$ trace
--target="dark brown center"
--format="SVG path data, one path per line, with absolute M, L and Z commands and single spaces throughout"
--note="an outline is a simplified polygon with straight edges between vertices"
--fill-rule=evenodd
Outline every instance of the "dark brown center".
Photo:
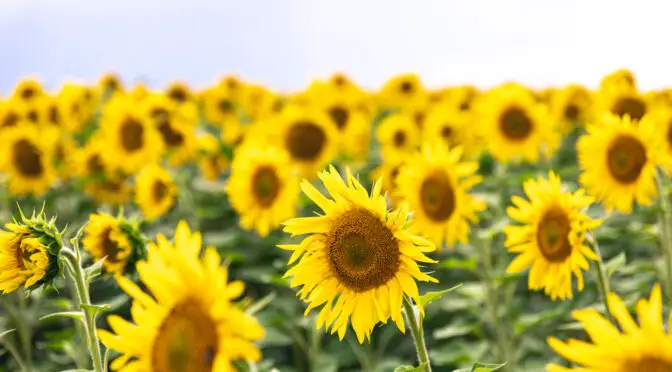
M 432 220 L 436 222 L 443 222 L 449 219 L 453 213 L 455 208 L 455 197 L 453 188 L 451 182 L 446 174 L 442 173 L 436 173 L 426 178 L 423 182 L 420 189 L 420 200 L 424 213 Z
M 634 97 L 623 97 L 618 99 L 612 108 L 612 113 L 613 113 L 621 117 L 625 115 L 629 115 L 632 120 L 640 120 L 646 113 L 646 105 L 641 99 Z
M 565 107 L 564 114 L 565 119 L 569 121 L 574 122 L 578 120 L 580 114 L 580 110 L 578 106 L 573 104 L 570 104 Z
M 113 262 L 118 262 L 117 255 L 121 249 L 120 249 L 119 245 L 115 241 L 110 238 L 111 232 L 112 234 L 114 228 L 110 227 L 101 233 L 101 248 L 105 256 L 107 256 L 106 261 Z
M 413 92 L 413 85 L 411 82 L 407 81 L 403 81 L 400 85 L 400 91 L 405 94 L 409 94 Z
M 530 134 L 532 132 L 533 126 L 532 122 L 525 111 L 517 107 L 511 107 L 502 113 L 500 117 L 500 129 L 505 136 L 511 140 L 516 141 L 521 141 L 527 138 Z
M 2 127 L 15 127 L 18 122 L 20 118 L 20 116 L 13 112 L 8 112 L 10 113 L 7 113 L 2 122 Z
M 234 104 L 231 100 L 227 99 L 223 99 L 218 102 L 218 107 L 220 111 L 224 114 L 230 114 L 234 112 L 235 108 Z
M 394 134 L 393 138 L 393 142 L 396 148 L 403 148 L 406 142 L 406 133 L 402 130 L 397 130 Z
M 542 254 L 548 261 L 555 262 L 563 262 L 572 254 L 572 247 L 569 241 L 569 234 L 571 230 L 571 226 L 570 221 L 566 213 L 559 207 L 554 207 L 545 213 L 540 222 L 537 229 L 537 243 Z
M 92 154 L 87 160 L 87 167 L 88 173 L 93 175 L 96 174 L 100 174 L 104 173 L 104 168 L 100 155 L 96 153 L 97 154 Z
M 252 181 L 253 189 L 253 193 L 259 205 L 263 207 L 268 207 L 272 205 L 279 193 L 281 185 L 280 180 L 277 175 L 275 169 L 269 166 L 263 166 L 258 168 L 253 177 Z
M 366 209 L 360 208 L 347 211 L 336 219 L 327 235 L 326 245 L 330 266 L 334 274 L 344 286 L 356 292 L 362 292 L 385 285 L 397 273 L 400 263 L 400 251 L 398 241 L 390 230 L 382 220 Z
M 152 191 L 152 194 L 154 198 L 154 201 L 158 203 L 161 202 L 168 193 L 168 188 L 166 184 L 161 181 L 158 180 L 154 182 L 154 183 Z
M 127 118 L 122 124 L 120 130 L 120 136 L 121 144 L 124 149 L 129 152 L 134 152 L 140 150 L 143 146 L 144 133 L 144 129 L 141 123 L 132 118 Z
M 346 126 L 348 121 L 349 115 L 349 111 L 345 108 L 341 106 L 334 106 L 328 110 L 328 113 L 334 123 L 335 123 L 339 130 L 343 130 Z
M 15 166 L 24 177 L 32 178 L 36 178 L 42 175 L 44 171 L 41 155 L 37 147 L 32 142 L 27 139 L 22 139 L 14 143 L 13 148 L 13 160 Z
M 299 121 L 293 125 L 288 132 L 285 142 L 286 147 L 292 157 L 304 161 L 312 161 L 319 157 L 327 140 L 326 135 L 322 128 L 310 121 Z
M 607 166 L 612 176 L 622 184 L 629 184 L 638 180 L 641 172 L 647 161 L 646 149 L 640 140 L 628 135 L 623 135 L 615 139 L 609 147 L 607 155 Z
M 647 372 L 672 372 L 672 361 L 664 359 L 662 356 L 644 356 L 638 359 L 632 359 L 625 362 L 623 366 L 621 366 L 618 372 L 640 372 L 638 371 Z

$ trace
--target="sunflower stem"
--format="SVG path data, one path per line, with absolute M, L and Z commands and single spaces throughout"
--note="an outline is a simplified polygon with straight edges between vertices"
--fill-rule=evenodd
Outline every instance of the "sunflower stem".
M 27 293 L 21 290 L 18 294 L 19 308 L 19 317 L 17 317 L 17 330 L 21 343 L 23 354 L 25 358 L 26 371 L 32 371 L 32 360 L 31 335 L 32 333 L 28 318 L 22 315 L 26 314 L 27 306 Z
M 610 291 L 609 280 L 602 255 L 600 250 L 599 245 L 596 239 L 593 235 L 589 233 L 586 237 L 588 242 L 591 244 L 598 258 L 595 266 L 596 268 L 596 273 L 598 284 L 599 289 L 601 293 L 601 297 L 605 308 L 605 313 L 610 321 L 613 323 L 614 321 L 608 305 L 608 298 Z
M 0 344 L 4 345 L 5 347 L 10 353 L 21 370 L 23 372 L 31 372 L 33 368 L 29 368 L 22 358 L 21 353 L 17 349 L 11 342 L 4 340 L 0 340 Z
M 65 246 L 60 251 L 61 256 L 65 259 L 68 272 L 75 283 L 80 306 L 84 305 L 91 306 L 89 290 L 81 263 L 81 258 L 78 251 L 75 251 Z M 103 372 L 100 345 L 97 334 L 95 322 L 95 315 L 89 311 L 84 311 L 83 307 L 82 310 L 84 317 L 85 332 L 87 339 L 87 344 L 92 360 L 94 372 Z
M 671 212 L 669 201 L 669 196 L 667 193 L 666 182 L 666 178 L 661 171 L 656 171 L 656 177 L 657 187 L 660 199 L 660 206 L 661 210 L 659 218 L 660 228 L 660 238 L 662 251 L 665 262 L 668 305 L 672 310 L 672 238 L 670 230 Z
M 408 326 L 411 331 L 412 337 L 415 344 L 419 362 L 425 372 L 431 372 L 431 368 L 430 361 L 424 338 L 422 323 L 422 317 L 416 317 L 415 310 L 408 297 L 404 294 L 403 299 L 403 304 L 404 312 Z

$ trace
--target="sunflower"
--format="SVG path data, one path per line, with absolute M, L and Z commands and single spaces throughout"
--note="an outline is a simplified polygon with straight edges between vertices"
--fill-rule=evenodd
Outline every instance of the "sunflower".
M 370 180 L 375 182 L 380 179 L 382 180 L 382 192 L 386 193 L 390 198 L 392 202 L 392 205 L 396 205 L 397 199 L 397 186 L 396 181 L 399 174 L 407 159 L 402 157 L 391 160 L 384 160 L 381 165 L 373 170 L 370 175 Z
M 108 148 L 103 154 L 107 163 L 112 166 L 128 173 L 134 173 L 146 165 L 158 161 L 164 148 L 160 133 L 154 126 L 151 119 L 134 103 L 126 98 L 119 97 L 114 99 L 104 109 L 104 113 L 100 123 L 102 132 Z
M 579 291 L 583 291 L 584 283 L 582 269 L 587 270 L 590 266 L 586 259 L 597 260 L 597 256 L 585 243 L 586 232 L 599 226 L 602 221 L 589 218 L 584 211 L 595 199 L 585 195 L 585 190 L 581 189 L 573 193 L 563 191 L 560 178 L 550 171 L 548 179 L 528 180 L 523 185 L 529 201 L 517 196 L 512 197 L 513 206 L 507 209 L 508 216 L 524 225 L 513 225 L 503 228 L 506 235 L 505 245 L 510 252 L 520 253 L 511 263 L 507 269 L 507 273 L 519 273 L 531 266 L 528 283 L 529 288 L 533 290 L 542 290 L 554 300 L 559 298 L 563 300 L 573 297 L 572 287 L 573 275 L 577 277 Z
M 55 179 L 55 173 L 53 167 L 53 158 L 55 145 L 58 138 L 53 131 L 41 131 L 35 126 L 28 124 L 24 124 L 5 129 L 2 134 L 4 145 L 0 152 L 0 167 L 7 177 L 8 186 L 12 194 L 17 195 L 31 194 L 41 195 L 48 191 Z
M 200 152 L 198 163 L 204 178 L 209 181 L 214 181 L 229 168 L 229 160 L 222 151 L 222 145 L 216 137 L 208 133 L 207 133 L 198 138 L 198 145 Z
M 166 90 L 166 96 L 176 103 L 180 104 L 192 100 L 193 98 L 191 91 L 186 83 L 176 81 L 171 83 Z
M 138 262 L 137 267 L 142 282 L 149 292 L 145 292 L 137 285 L 125 277 L 117 277 L 118 284 L 133 300 L 131 308 L 133 324 L 116 315 L 106 318 L 114 333 L 103 330 L 98 331 L 102 343 L 111 349 L 119 351 L 122 355 L 111 363 L 111 370 L 134 371 L 235 371 L 234 361 L 260 361 L 261 351 L 252 343 L 264 337 L 264 331 L 255 318 L 245 313 L 244 307 L 234 300 L 242 295 L 245 289 L 241 281 L 228 282 L 228 273 L 226 267 L 221 267 L 221 258 L 213 247 L 208 247 L 200 261 L 201 237 L 199 233 L 192 234 L 183 220 L 177 227 L 174 245 L 160 234 L 158 244 L 150 243 L 148 260 Z
M 43 123 L 48 126 L 61 130 L 66 128 L 63 106 L 62 108 L 58 99 L 51 97 L 47 97 L 44 102 L 42 107 L 42 111 Z
M 608 305 L 619 325 L 613 324 L 595 309 L 585 309 L 573 311 L 571 316 L 582 324 L 591 341 L 572 339 L 564 342 L 552 337 L 547 339 L 549 345 L 557 354 L 578 365 L 575 369 L 556 365 L 547 365 L 548 372 L 588 371 L 593 372 L 665 372 L 672 371 L 672 334 L 666 330 L 663 319 L 662 295 L 660 287 L 657 283 L 652 290 L 649 299 L 641 299 L 637 302 L 636 309 L 639 321 L 639 326 L 634 320 L 622 300 L 614 292 L 608 295 Z
M 357 107 L 353 101 L 335 96 L 325 96 L 319 98 L 314 105 L 326 112 L 326 113 L 338 130 L 340 141 L 339 145 L 341 153 L 352 159 L 361 159 L 365 158 L 368 152 L 370 145 L 371 120 L 360 110 Z
M 610 113 L 621 117 L 628 116 L 635 121 L 642 119 L 650 109 L 646 97 L 639 93 L 637 90 L 625 85 L 610 85 L 600 91 L 596 98 L 596 104 L 594 108 L 594 120 L 599 120 L 598 115 L 603 115 L 603 113 Z
M 541 151 L 549 155 L 551 151 L 558 143 L 558 139 L 554 135 L 553 124 L 544 105 L 536 102 L 534 97 L 526 88 L 513 84 L 507 84 L 489 92 L 479 104 L 479 118 L 481 133 L 491 154 L 500 161 L 505 162 L 515 159 L 523 159 L 535 163 L 538 159 Z
M 600 87 L 602 91 L 615 87 L 620 87 L 626 89 L 637 89 L 637 82 L 633 72 L 627 69 L 619 69 L 607 75 L 601 80 Z
M 223 127 L 231 122 L 237 122 L 238 118 L 238 111 L 237 94 L 240 88 L 236 85 L 236 89 L 231 89 L 226 85 L 222 85 L 210 89 L 204 92 L 203 95 L 204 113 L 207 120 L 211 123 L 217 126 Z
M 83 246 L 93 257 L 95 261 L 105 258 L 103 262 L 103 266 L 107 272 L 114 274 L 123 275 L 125 271 L 126 267 L 133 255 L 133 248 L 127 235 L 122 229 L 118 219 L 108 214 L 102 213 L 98 214 L 90 214 L 89 221 L 84 232 Z
M 311 178 L 315 176 L 315 171 L 320 169 L 337 155 L 339 141 L 338 130 L 336 126 L 323 111 L 293 106 L 284 109 L 274 124 L 276 133 L 273 139 L 277 146 L 287 151 L 293 163 L 299 167 L 299 173 L 302 177 Z
M 443 92 L 438 101 L 437 99 L 437 105 L 444 106 L 449 110 L 456 110 L 462 112 L 471 112 L 480 94 L 479 90 L 473 86 L 466 85 L 464 86 L 456 87 Z
M 139 175 L 136 180 L 135 191 L 135 201 L 145 216 L 149 221 L 153 221 L 167 212 L 173 207 L 178 190 L 169 172 L 157 165 L 153 164 L 146 167 Z
M 61 248 L 59 233 L 56 228 L 53 219 L 48 222 L 42 212 L 27 219 L 21 211 L 21 219 L 12 223 L 5 224 L 5 230 L 0 230 L 0 291 L 5 294 L 9 293 L 22 286 L 30 290 L 34 289 L 43 284 L 51 282 L 59 273 L 58 254 Z
M 121 80 L 118 75 L 111 73 L 107 73 L 100 78 L 99 84 L 103 91 L 108 96 L 118 92 L 123 92 L 124 88 L 122 84 Z
M 386 160 L 396 161 L 396 159 L 405 157 L 416 150 L 420 140 L 420 133 L 412 118 L 407 115 L 399 113 L 389 115 L 382 120 L 376 130 L 376 135 L 381 147 L 383 158 Z
M 468 111 L 461 111 L 441 105 L 437 105 L 428 113 L 422 133 L 422 138 L 424 143 L 433 143 L 438 142 L 447 149 L 459 146 L 463 148 L 465 155 L 470 156 L 475 155 L 478 149 L 476 133 L 473 127 L 473 119 L 472 114 Z
M 275 113 L 275 107 L 277 100 L 277 96 L 265 87 L 258 85 L 244 85 L 240 94 L 240 105 L 246 120 L 253 122 L 253 121 L 260 120 L 270 117 Z
M 564 134 L 568 133 L 578 124 L 584 125 L 588 117 L 591 100 L 590 92 L 585 88 L 579 85 L 569 85 L 554 94 L 550 102 L 552 115 L 554 119 L 559 125 L 560 132 Z
M 159 132 L 164 143 L 164 147 L 168 153 L 169 163 L 174 166 L 177 166 L 193 159 L 195 155 L 197 145 L 194 127 L 194 118 L 183 110 L 181 105 L 177 105 L 166 96 L 161 94 L 151 94 L 143 100 L 143 109 L 146 115 L 152 118 L 155 127 Z
M 56 99 L 59 110 L 62 117 L 62 127 L 73 133 L 79 132 L 93 117 L 96 108 L 97 98 L 93 97 L 93 93 L 83 87 L 70 84 L 63 87 Z M 47 113 L 48 117 L 53 113 Z
M 0 102 L 0 130 L 3 130 L 5 128 L 16 127 L 20 123 L 25 122 L 25 103 L 21 101 L 14 99 L 7 100 L 9 101 Z
M 577 143 L 578 160 L 583 172 L 579 179 L 589 194 L 604 202 L 605 207 L 609 210 L 616 209 L 624 213 L 630 213 L 634 200 L 641 205 L 650 205 L 657 194 L 655 179 L 656 165 L 669 162 L 668 156 L 660 151 L 663 140 L 654 129 L 655 123 L 647 117 L 636 125 L 626 116 L 622 118 L 612 115 L 606 115 L 602 121 L 588 126 L 588 134 L 581 137 Z
M 381 107 L 386 108 L 398 108 L 416 104 L 427 100 L 427 94 L 423 87 L 418 75 L 414 74 L 402 74 L 391 79 L 386 83 L 378 94 L 378 100 Z
M 421 151 L 411 156 L 401 169 L 396 180 L 398 199 L 408 204 L 409 210 L 415 211 L 412 221 L 409 226 L 409 231 L 428 238 L 434 242 L 437 246 L 441 246 L 444 242 L 451 248 L 457 241 L 465 243 L 468 239 L 469 229 L 469 222 L 476 223 L 478 218 L 475 212 L 485 210 L 485 203 L 469 194 L 469 190 L 481 181 L 481 177 L 475 174 L 478 169 L 478 162 L 461 162 L 462 149 L 458 147 L 448 151 L 444 146 L 433 145 L 424 145 Z
M 93 198 L 96 203 L 101 204 L 107 204 L 115 206 L 124 205 L 130 201 L 132 192 L 132 188 L 127 179 L 120 176 L 107 176 L 101 179 L 93 179 L 85 181 L 84 192 Z
M 295 215 L 295 210 L 299 195 L 299 183 L 295 169 L 286 153 L 276 148 L 251 145 L 242 150 L 234 159 L 227 187 L 227 193 L 232 206 L 240 216 L 240 224 L 246 229 L 255 229 L 261 237 L 265 237 L 273 229 L 277 228 L 282 222 Z
M 406 210 L 398 209 L 388 214 L 385 198 L 381 193 L 381 181 L 375 183 L 370 195 L 346 168 L 346 182 L 332 165 L 328 171 L 321 172 L 319 176 L 333 199 L 328 199 L 306 180 L 301 184 L 302 189 L 326 214 L 313 217 L 297 218 L 286 221 L 284 231 L 294 235 L 311 234 L 299 244 L 278 246 L 293 252 L 288 264 L 298 261 L 284 276 L 292 276 L 291 287 L 303 286 L 297 295 L 309 304 L 306 315 L 311 309 L 322 306 L 317 322 L 318 329 L 331 326 L 331 333 L 338 332 L 340 339 L 344 337 L 349 319 L 360 343 L 369 338 L 374 326 L 391 318 L 404 333 L 404 324 L 401 311 L 402 298 L 406 294 L 414 299 L 421 312 L 424 311 L 419 299 L 418 289 L 415 280 L 437 282 L 434 278 L 422 272 L 416 262 L 435 262 L 423 254 L 436 249 L 432 243 L 407 231 L 405 227 L 410 216 Z
M 15 90 L 13 96 L 20 100 L 27 102 L 31 101 L 42 96 L 44 93 L 43 89 L 40 83 L 35 79 L 30 78 L 20 81 Z

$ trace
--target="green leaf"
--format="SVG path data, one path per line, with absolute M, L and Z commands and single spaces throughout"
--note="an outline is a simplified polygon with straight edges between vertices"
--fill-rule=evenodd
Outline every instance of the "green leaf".
M 458 284 L 458 285 L 442 291 L 431 291 L 426 293 L 420 297 L 420 301 L 423 306 L 426 306 L 432 302 L 440 298 L 444 295 L 453 291 L 461 287 L 462 285 L 463 284 Z
M 84 269 L 84 273 L 86 280 L 87 285 L 90 284 L 91 280 L 100 275 L 102 271 L 102 267 L 106 257 L 103 257 L 103 258 L 99 260 L 93 264 Z
M 70 318 L 84 322 L 84 313 L 80 311 L 66 311 L 64 312 L 59 312 L 48 314 L 39 318 L 39 320 L 43 320 L 52 318 L 57 317 L 66 317 Z
M 103 361 L 103 372 L 108 372 L 109 368 L 109 348 L 105 348 L 105 351 Z
M 491 364 L 476 362 L 470 371 L 475 372 L 487 372 L 496 371 L 500 369 L 506 365 L 506 363 L 498 364 Z
M 17 329 L 10 329 L 5 331 L 1 333 L 0 334 L 0 340 L 5 336 L 15 331 Z
M 607 273 L 607 277 L 609 278 L 615 273 L 624 267 L 625 267 L 627 261 L 626 259 L 626 255 L 624 251 L 622 252 L 608 261 L 605 265 Z
M 405 365 L 399 366 L 394 369 L 394 372 L 419 372 L 423 371 L 427 364 L 428 363 L 424 363 L 416 367 L 409 365 Z
M 460 269 L 472 272 L 476 270 L 477 266 L 477 259 L 473 258 L 461 259 L 450 258 L 443 261 L 439 264 L 443 267 L 451 269 Z
M 273 301 L 272 300 L 276 297 L 276 292 L 272 292 L 267 295 L 258 301 L 254 303 L 247 308 L 246 313 L 250 315 L 253 315 L 260 311 Z

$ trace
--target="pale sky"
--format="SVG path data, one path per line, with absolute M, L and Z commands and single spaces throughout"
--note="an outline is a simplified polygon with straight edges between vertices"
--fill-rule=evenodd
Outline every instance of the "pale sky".
M 343 71 L 366 87 L 376 88 L 392 75 L 408 71 L 417 72 L 429 86 L 470 83 L 486 87 L 510 80 L 516 80 L 536 87 L 577 82 L 595 86 L 603 74 L 620 67 L 628 67 L 636 72 L 641 87 L 647 89 L 672 86 L 672 30 L 669 26 L 672 13 L 672 1 L 572 0 L 557 1 L 531 0 L 339 0 L 260 0 L 214 1 L 125 0 L 107 1 L 67 0 L 0 0 L 0 95 L 5 95 L 22 75 L 38 76 L 50 88 L 70 77 L 89 82 L 107 71 L 116 71 L 127 81 L 144 81 L 158 89 L 177 77 L 197 86 L 205 86 L 226 73 L 235 73 L 247 80 L 265 84 L 278 90 L 301 89 L 313 78 L 327 76 L 336 71 Z

